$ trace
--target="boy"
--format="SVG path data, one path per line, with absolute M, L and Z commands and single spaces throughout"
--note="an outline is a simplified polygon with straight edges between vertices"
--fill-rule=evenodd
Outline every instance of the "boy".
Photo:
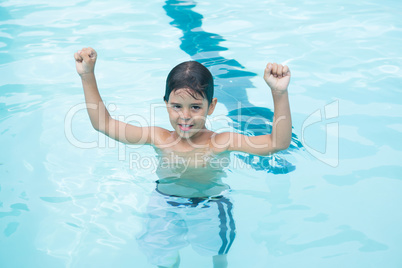
M 94 73 L 94 68 L 97 56 L 96 52 L 91 48 L 85 48 L 74 54 L 78 73 L 81 77 L 90 119 L 94 128 L 112 138 L 127 144 L 149 144 L 163 152 L 179 152 L 188 157 L 192 157 L 191 150 L 204 148 L 205 153 L 212 153 L 216 155 L 228 151 L 239 151 L 256 155 L 267 155 L 289 147 L 291 139 L 291 119 L 287 89 L 290 79 L 290 72 L 288 67 L 277 64 L 268 64 L 264 73 L 264 79 L 271 89 L 274 102 L 274 120 L 271 134 L 251 137 L 236 133 L 225 132 L 217 134 L 205 128 L 206 116 L 212 114 L 218 100 L 212 97 L 213 91 L 213 83 L 211 75 L 208 85 L 197 85 L 197 80 L 194 84 L 200 88 L 196 89 L 186 88 L 184 84 L 179 88 L 169 88 L 169 81 L 167 81 L 166 93 L 164 98 L 171 123 L 175 131 L 170 131 L 157 127 L 138 127 L 115 120 L 111 117 L 103 103 L 98 91 Z M 185 79 L 191 79 L 191 66 L 181 66 L 180 70 L 174 70 L 178 73 L 170 73 L 170 78 L 179 79 L 182 72 L 187 72 Z M 209 92 L 205 92 L 203 86 L 208 86 Z
M 290 79 L 290 68 L 275 63 L 267 65 L 264 74 L 264 79 L 271 89 L 274 102 L 274 117 L 271 134 L 251 137 L 232 132 L 214 133 L 205 127 L 206 117 L 212 114 L 217 103 L 217 99 L 213 97 L 214 85 L 212 76 L 208 69 L 198 62 L 193 61 L 183 62 L 172 69 L 167 78 L 164 99 L 173 131 L 154 126 L 146 127 L 134 126 L 111 118 L 98 92 L 94 71 L 97 54 L 92 48 L 84 48 L 74 55 L 78 72 L 82 80 L 89 117 L 94 128 L 112 138 L 127 144 L 148 144 L 153 146 L 161 159 L 157 172 L 159 178 L 155 192 L 149 206 L 149 212 L 155 220 L 148 224 L 147 232 L 141 236 L 140 242 L 159 267 L 178 267 L 179 262 L 178 249 L 188 243 L 182 239 L 186 233 L 193 247 L 207 254 L 213 254 L 214 266 L 227 267 L 226 255 L 234 239 L 234 223 L 231 210 L 233 205 L 223 194 L 230 187 L 220 179 L 225 176 L 222 164 L 231 151 L 239 151 L 255 155 L 267 155 L 288 148 L 291 140 L 291 119 L 287 89 Z M 184 213 L 176 209 L 190 206 L 195 209 Z M 203 235 L 215 228 L 218 235 Z M 216 211 L 219 215 L 215 220 L 213 216 Z M 171 243 L 165 241 L 176 241 Z

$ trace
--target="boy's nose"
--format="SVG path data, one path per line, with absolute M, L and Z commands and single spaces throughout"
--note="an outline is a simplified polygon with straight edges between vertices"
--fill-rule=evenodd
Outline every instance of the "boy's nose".
M 190 120 L 191 117 L 190 112 L 189 110 L 185 109 L 184 109 L 180 115 L 181 119 L 184 120 Z

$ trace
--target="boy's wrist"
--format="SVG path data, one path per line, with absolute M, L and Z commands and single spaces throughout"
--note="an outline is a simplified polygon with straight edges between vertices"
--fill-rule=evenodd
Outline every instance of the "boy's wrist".
M 281 103 L 285 101 L 286 103 L 288 100 L 288 91 L 286 90 L 281 92 L 276 92 L 272 91 L 272 94 L 273 102 L 277 104 Z
M 85 73 L 79 74 L 81 78 L 82 79 L 84 80 L 85 79 L 94 77 L 94 72 L 89 72 Z
M 286 95 L 288 94 L 288 90 L 287 88 L 284 90 L 279 90 L 271 89 L 272 94 L 274 97 L 277 96 L 281 96 Z

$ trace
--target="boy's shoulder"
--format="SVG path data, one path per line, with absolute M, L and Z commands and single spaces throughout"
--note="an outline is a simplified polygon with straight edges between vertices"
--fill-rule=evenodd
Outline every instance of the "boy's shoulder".
M 211 137 L 211 143 L 210 141 L 211 146 L 215 152 L 219 153 L 227 151 L 230 147 L 233 142 L 235 136 L 237 136 L 237 133 L 233 132 L 223 132 L 221 133 L 214 133 Z
M 157 146 L 158 145 L 160 145 L 168 143 L 171 138 L 172 140 L 172 131 L 170 131 L 164 128 L 155 126 L 150 126 L 149 129 L 152 139 L 152 143 Z

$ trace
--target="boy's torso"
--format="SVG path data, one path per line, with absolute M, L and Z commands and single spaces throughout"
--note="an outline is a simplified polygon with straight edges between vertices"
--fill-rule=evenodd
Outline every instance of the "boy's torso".
M 192 144 L 195 146 L 183 146 L 179 143 L 172 143 L 172 145 L 165 148 L 161 148 L 162 146 L 155 147 L 159 159 L 158 163 L 157 174 L 159 178 L 158 190 L 164 194 L 187 197 L 207 197 L 220 195 L 224 191 L 230 188 L 228 185 L 222 182 L 222 178 L 226 177 L 226 172 L 223 170 L 228 167 L 230 163 L 230 156 L 229 152 L 217 153 L 215 149 L 211 144 L 210 140 L 214 133 L 210 132 L 208 138 L 203 140 L 202 144 Z

